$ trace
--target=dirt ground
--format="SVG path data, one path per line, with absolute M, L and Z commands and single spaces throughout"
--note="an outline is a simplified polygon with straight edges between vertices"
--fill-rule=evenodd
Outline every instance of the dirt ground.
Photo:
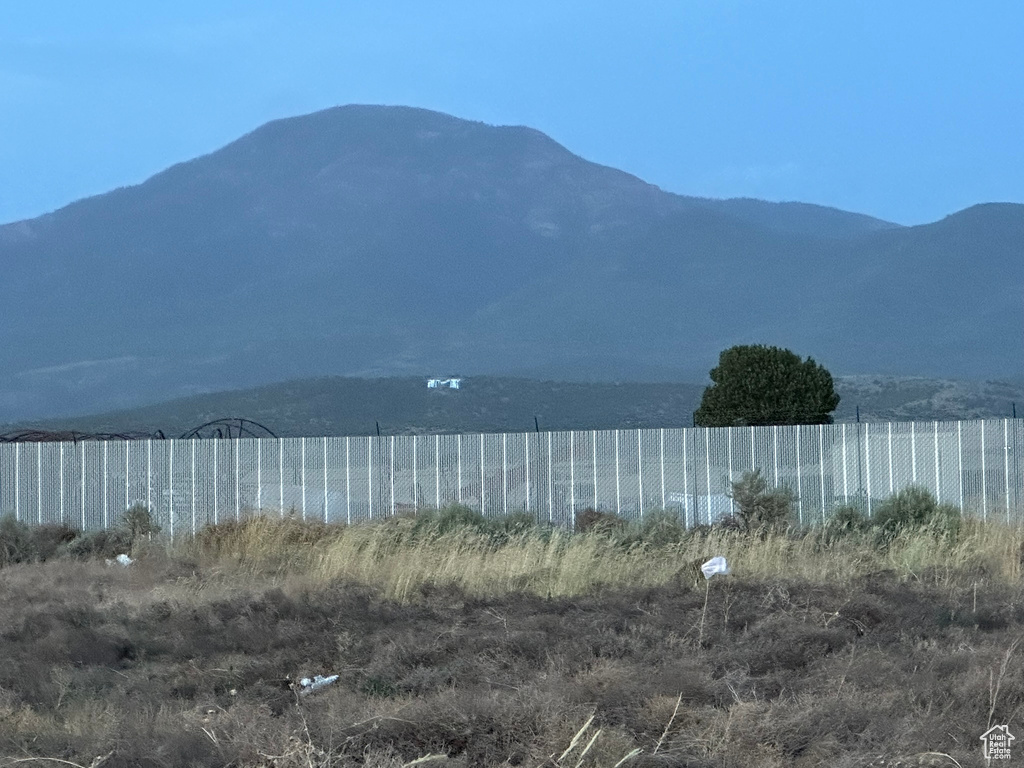
M 993 724 L 1017 729 L 1024 697 L 1024 651 L 1018 651 L 1024 613 L 1021 589 L 1001 584 L 945 586 L 925 573 L 909 579 L 883 572 L 842 584 L 716 576 L 707 586 L 687 580 L 646 590 L 612 590 L 573 599 L 511 594 L 498 598 L 471 598 L 455 589 L 423 587 L 410 604 L 391 602 L 353 584 L 312 582 L 299 577 L 263 579 L 204 569 L 189 560 L 154 557 L 124 568 L 64 560 L 0 568 L 0 767 L 30 758 L 58 759 L 84 766 L 603 766 L 836 766 L 983 765 L 980 736 Z M 340 676 L 336 683 L 311 696 L 299 696 L 293 681 L 319 674 Z M 17 764 L 57 765 L 45 759 Z

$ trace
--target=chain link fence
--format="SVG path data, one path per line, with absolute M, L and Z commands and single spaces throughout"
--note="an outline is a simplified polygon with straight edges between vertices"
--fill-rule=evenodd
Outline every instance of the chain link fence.
M 821 523 L 838 505 L 855 504 L 868 513 L 891 494 L 914 483 L 926 487 L 939 499 L 980 518 L 1019 523 L 1024 517 L 1020 450 L 1024 445 L 1024 419 L 1003 420 L 750 427 L 323 438 L 104 441 L 0 444 L 0 512 L 36 524 L 61 522 L 86 530 L 115 526 L 128 506 L 146 504 L 164 530 L 174 535 L 194 532 L 204 525 L 265 513 L 334 522 L 355 522 L 461 503 L 490 516 L 526 512 L 543 522 L 572 527 L 579 512 L 589 507 L 636 519 L 661 509 L 674 512 L 690 526 L 709 523 L 733 511 L 729 484 L 747 470 L 759 468 L 772 486 L 792 489 L 800 524 Z

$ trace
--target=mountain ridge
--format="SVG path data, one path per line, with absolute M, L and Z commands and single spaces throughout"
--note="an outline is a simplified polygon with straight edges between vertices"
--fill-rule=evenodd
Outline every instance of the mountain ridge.
M 622 380 L 652 364 L 678 380 L 708 371 L 721 350 L 735 343 L 773 343 L 823 361 L 835 372 L 986 378 L 1018 375 L 1023 281 L 1018 235 L 1024 222 L 1024 206 L 974 207 L 932 224 L 911 228 L 809 204 L 711 200 L 674 195 L 620 170 L 588 162 L 533 128 L 492 126 L 415 108 L 347 106 L 269 123 L 211 153 L 170 167 L 142 183 L 73 203 L 48 215 L 0 227 L 0 303 L 18 308 L 0 328 L 0 408 L 14 418 L 40 416 L 69 401 L 81 412 L 202 390 L 227 389 L 315 375 L 405 375 L 456 368 L 476 375 L 541 370 Z

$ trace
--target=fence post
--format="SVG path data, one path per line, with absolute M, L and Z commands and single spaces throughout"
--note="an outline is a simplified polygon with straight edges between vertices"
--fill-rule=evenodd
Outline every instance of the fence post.
M 824 461 L 824 445 L 823 441 L 824 425 L 817 425 L 819 438 L 819 458 L 820 480 L 821 510 L 821 516 L 822 524 L 825 524 L 826 501 L 825 503 L 825 484 Z
M 710 465 L 710 428 L 704 427 L 705 439 L 705 447 L 706 481 L 707 497 L 708 501 L 707 508 L 708 523 L 711 524 L 711 488 Z M 697 512 L 699 513 L 699 506 Z
M 961 514 L 965 514 L 964 503 L 963 478 L 963 463 L 962 440 L 962 422 L 957 422 L 958 451 L 958 484 Z
M 529 433 L 524 435 L 525 451 L 525 464 L 526 486 L 526 511 L 530 512 L 530 503 L 531 499 L 530 488 L 530 455 L 529 451 L 530 437 Z
M 687 528 L 691 528 L 691 522 L 689 504 L 687 460 L 686 441 L 688 430 L 683 429 L 682 434 L 682 449 L 684 492 L 684 521 Z M 693 434 L 691 431 L 691 439 Z
M 983 511 L 983 520 L 987 520 L 987 493 L 986 472 L 985 449 L 985 421 L 981 420 L 981 469 L 982 489 Z
M 81 449 L 79 464 L 81 499 L 81 528 L 84 532 L 86 528 L 86 477 L 85 454 L 85 441 L 79 444 Z
M 15 520 L 21 521 L 20 508 L 20 449 L 21 443 L 14 443 L 15 475 Z
M 480 461 L 481 465 L 480 478 L 481 480 L 480 509 L 482 515 L 486 514 L 485 495 L 485 455 L 484 434 L 480 433 Z
M 912 481 L 915 485 L 917 482 L 917 467 L 916 444 L 916 429 L 915 424 L 912 420 L 911 425 L 911 447 L 912 469 Z
M 889 492 L 890 496 L 894 493 L 893 459 L 892 430 L 892 423 L 889 421 L 888 428 L 888 458 L 889 480 Z
M 193 537 L 196 532 L 196 438 L 191 439 L 191 528 Z
M 844 422 L 841 426 L 843 476 L 843 485 L 844 505 L 849 505 L 848 494 L 848 472 L 847 470 L 848 462 L 846 432 L 846 425 Z
M 616 514 L 621 515 L 620 477 L 619 460 L 619 430 L 615 429 L 615 465 L 616 487 Z
M 351 495 L 350 472 L 350 436 L 345 436 L 345 462 L 346 478 L 346 524 L 351 525 Z
M 661 507 L 663 513 L 666 507 L 665 469 L 664 446 L 664 428 L 660 428 L 660 471 L 661 493 Z
M 552 473 L 553 469 L 552 456 L 552 432 L 547 432 L 547 438 L 548 476 L 548 513 L 549 523 L 553 522 L 553 480 Z
M 733 427 L 727 427 L 728 481 L 730 485 L 733 481 L 732 440 Z M 730 514 L 735 516 L 735 504 L 731 494 L 729 498 L 730 508 Z M 752 462 L 752 471 L 756 468 L 753 462 L 753 442 L 754 430 L 751 426 Z M 710 488 L 709 490 L 709 514 L 710 512 Z
M 147 438 L 147 488 L 146 492 L 147 496 L 147 507 L 151 515 L 153 511 L 152 504 L 152 440 Z
M 300 446 L 300 475 L 302 518 L 304 523 L 306 519 L 306 487 L 305 472 L 306 438 L 302 436 Z
M 37 523 L 42 524 L 42 483 L 41 460 L 41 443 L 37 443 L 37 489 L 38 493 L 37 502 Z
M 803 526 L 802 499 L 802 487 L 801 483 L 802 467 L 800 460 L 800 425 L 796 424 L 796 454 L 797 476 L 797 490 L 798 512 L 798 520 L 801 527 Z
M 638 470 L 639 511 L 641 520 L 643 520 L 644 514 L 643 496 L 642 455 L 642 430 L 638 428 L 637 430 L 638 446 L 638 462 L 637 466 Z
M 257 453 L 257 512 L 262 515 L 262 448 L 261 450 L 262 441 L 258 438 L 256 441 Z
M 598 508 L 598 483 L 597 460 L 596 430 L 592 430 L 592 449 L 593 475 L 594 497 L 593 508 L 596 512 Z
M 240 519 L 240 462 L 241 442 L 241 438 L 236 438 L 233 443 L 233 447 L 235 463 L 235 518 L 236 524 Z
M 1010 505 L 1009 482 L 1009 451 L 1008 428 L 1009 424 L 1008 420 L 1004 419 L 1004 456 L 1005 504 L 1007 512 L 1007 523 L 1010 524 Z
M 60 478 L 60 522 L 64 523 L 68 522 L 63 513 L 63 442 L 60 442 L 60 460 L 58 466 L 58 474 Z
M 779 482 L 778 459 L 778 425 L 772 425 L 773 437 L 773 457 L 774 479 L 774 486 L 778 488 Z
M 865 458 L 867 465 L 866 483 L 867 485 L 867 514 L 870 519 L 872 515 L 871 484 L 870 438 L 869 433 L 870 427 L 870 423 L 865 423 Z
M 103 452 L 102 456 L 103 466 L 103 481 L 102 485 L 103 489 L 103 525 L 104 529 L 109 527 L 108 489 L 108 442 L 104 439 L 103 446 Z M 128 441 L 125 444 L 127 450 Z
M 575 530 L 575 474 L 574 467 L 575 461 L 574 438 L 574 431 L 570 430 L 570 512 L 571 530 Z
M 219 440 L 214 440 L 213 445 L 213 489 L 214 511 L 214 525 L 219 524 L 219 484 L 218 461 L 218 450 Z
M 328 439 L 325 435 L 323 438 L 323 487 L 324 491 L 323 512 L 324 523 L 328 523 L 328 509 L 329 505 L 328 488 Z
M 168 488 L 169 510 L 169 519 L 170 535 L 172 542 L 174 539 L 174 529 L 175 525 L 174 514 L 174 479 L 173 470 L 174 448 L 174 441 L 172 438 L 169 445 L 168 472 Z

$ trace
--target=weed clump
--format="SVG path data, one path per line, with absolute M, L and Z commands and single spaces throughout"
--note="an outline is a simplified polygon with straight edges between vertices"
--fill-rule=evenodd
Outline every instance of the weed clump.
M 949 504 L 939 504 L 931 492 L 921 486 L 911 486 L 901 490 L 880 504 L 874 516 L 874 525 L 878 532 L 879 544 L 887 545 L 903 534 L 918 533 L 930 533 L 951 543 L 955 541 L 961 529 L 962 521 L 959 509 Z
M 575 519 L 575 529 L 577 533 L 585 533 L 590 532 L 607 534 L 618 533 L 626 529 L 627 521 L 613 513 L 600 511 L 589 507 L 576 514 Z
M 65 524 L 30 525 L 16 519 L 12 514 L 0 518 L 0 567 L 21 563 L 44 562 L 65 552 L 69 544 L 75 540 L 79 533 Z
M 776 488 L 769 490 L 767 479 L 762 476 L 759 469 L 744 472 L 738 481 L 733 482 L 730 495 L 737 509 L 735 516 L 741 530 L 751 533 L 766 534 L 772 531 L 782 531 L 789 527 L 792 521 L 794 496 L 790 490 L 783 488 Z

